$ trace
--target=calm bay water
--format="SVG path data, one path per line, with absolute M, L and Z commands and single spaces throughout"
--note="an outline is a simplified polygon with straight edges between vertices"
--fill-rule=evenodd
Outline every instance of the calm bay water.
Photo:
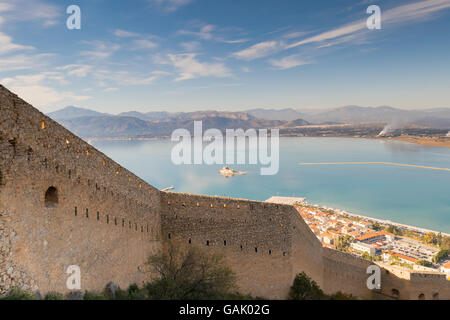
M 299 166 L 298 162 L 393 162 L 446 168 L 450 168 L 450 148 L 426 147 L 402 142 L 344 138 L 294 138 L 280 138 L 280 169 L 278 174 L 273 176 L 260 176 L 259 165 L 230 165 L 234 170 L 248 171 L 247 175 L 224 178 L 217 171 L 224 165 L 174 165 L 171 161 L 171 149 L 176 144 L 169 140 L 149 141 L 95 141 L 93 145 L 119 163 L 157 188 L 175 187 L 174 191 L 235 197 L 257 200 L 265 200 L 273 195 L 286 196 L 306 197 L 308 202 L 345 210 L 358 214 L 450 233 L 450 172 L 407 167 L 398 167 L 383 165 L 347 165 Z

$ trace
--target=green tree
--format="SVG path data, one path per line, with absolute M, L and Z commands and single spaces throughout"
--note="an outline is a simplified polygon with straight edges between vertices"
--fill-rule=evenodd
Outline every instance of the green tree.
M 443 237 L 441 232 L 439 232 L 437 236 L 437 240 L 436 244 L 439 246 L 443 245 L 442 244 Z
M 385 228 L 386 231 L 395 235 L 402 235 L 403 233 L 401 229 L 395 226 L 391 225 Z
M 433 257 L 433 261 L 436 263 L 438 263 L 443 260 L 447 258 L 448 256 L 449 250 L 441 250 Z
M 437 237 L 435 233 L 433 232 L 428 232 L 425 236 L 425 242 L 429 244 L 437 244 Z
M 379 231 L 383 229 L 382 225 L 377 222 L 376 222 L 372 224 L 372 229 L 376 230 L 374 231 Z
M 330 296 L 329 297 L 330 300 L 355 300 L 356 298 L 350 294 L 346 294 L 341 292 L 342 291 L 338 291 L 338 292 Z
M 367 252 L 363 252 L 362 257 L 363 259 L 368 260 L 372 260 L 372 256 Z
M 323 292 L 314 280 L 313 280 L 306 275 L 303 271 L 302 273 L 298 274 L 294 280 L 294 282 L 290 289 L 289 294 L 289 300 L 321 300 L 327 297 L 325 295 Z
M 444 236 L 441 242 L 440 247 L 443 250 L 449 250 L 450 252 L 450 237 L 446 236 Z
M 336 246 L 337 250 L 342 251 L 348 251 L 349 247 L 350 247 L 351 237 L 352 236 L 346 235 L 344 236 L 339 236 L 337 240 Z
M 166 250 L 149 258 L 147 263 L 152 273 L 157 275 L 146 286 L 150 299 L 162 299 L 166 300 L 171 299 L 180 300 L 189 299 L 193 300 L 210 299 L 225 299 L 236 291 L 235 281 L 235 277 L 231 269 L 224 265 L 222 257 L 217 255 L 208 255 L 198 249 L 192 247 L 188 250 L 184 252 L 173 244 L 169 243 Z
M 419 260 L 415 263 L 418 265 L 426 266 L 427 267 L 431 267 L 432 265 L 432 263 L 430 261 L 426 260 Z

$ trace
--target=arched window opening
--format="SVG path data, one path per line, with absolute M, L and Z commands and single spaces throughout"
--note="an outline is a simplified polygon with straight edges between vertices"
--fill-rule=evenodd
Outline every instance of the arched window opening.
M 422 292 L 418 297 L 419 300 L 425 300 L 425 296 Z
M 434 293 L 433 296 L 433 300 L 439 300 L 439 293 Z
M 399 295 L 399 290 L 394 288 L 394 289 L 391 290 L 393 296 L 398 297 Z
M 45 206 L 48 207 L 56 207 L 58 203 L 58 192 L 56 188 L 52 186 L 48 188 L 45 194 Z

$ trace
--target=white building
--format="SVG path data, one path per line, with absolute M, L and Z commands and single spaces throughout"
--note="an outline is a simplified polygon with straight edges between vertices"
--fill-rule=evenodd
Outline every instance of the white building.
M 447 276 L 450 280 L 450 261 L 449 261 L 440 268 L 440 271 L 447 274 Z
M 365 252 L 366 252 L 370 255 L 373 256 L 377 254 L 377 250 L 375 246 L 373 245 L 368 244 L 360 242 L 353 242 L 352 244 L 351 242 L 351 247 L 358 251 Z

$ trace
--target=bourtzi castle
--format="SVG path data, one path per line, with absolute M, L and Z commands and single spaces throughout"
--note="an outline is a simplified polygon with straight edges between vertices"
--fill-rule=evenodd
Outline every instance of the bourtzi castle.
M 81 267 L 82 290 L 102 290 L 109 281 L 125 287 L 132 283 L 141 284 L 145 278 L 143 267 L 148 257 L 161 249 L 162 241 L 171 239 L 223 254 L 227 263 L 236 273 L 241 291 L 266 298 L 285 299 L 296 274 L 304 271 L 317 282 L 326 293 L 341 291 L 361 298 L 438 299 L 450 299 L 450 283 L 443 274 L 413 272 L 402 269 L 381 269 L 381 290 L 369 290 L 366 285 L 368 275 L 366 271 L 371 262 L 323 246 L 292 206 L 245 200 L 175 193 L 162 192 L 143 181 L 0 85 L 0 295 L 15 287 L 32 290 L 66 292 L 67 269 L 71 264 Z

